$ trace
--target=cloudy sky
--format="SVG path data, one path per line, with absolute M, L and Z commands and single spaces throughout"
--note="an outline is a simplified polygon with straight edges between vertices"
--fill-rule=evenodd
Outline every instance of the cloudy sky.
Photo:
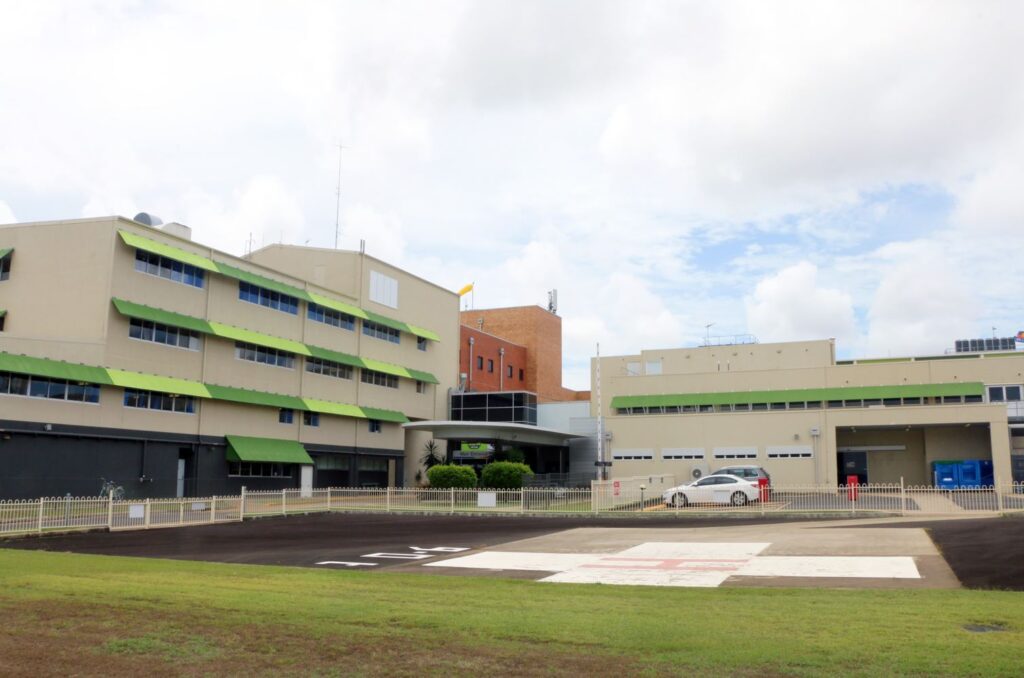
M 557 287 L 564 324 L 567 386 L 587 388 L 586 365 L 598 340 L 606 354 L 698 344 L 712 322 L 711 335 L 753 334 L 762 341 L 836 337 L 841 357 L 943 352 L 956 338 L 1013 334 L 1024 327 L 1024 77 L 1024 4 L 1017 2 L 602 2 L 597 0 L 485 2 L 59 2 L 0 0 L 0 223 L 149 211 L 192 226 L 196 240 L 241 255 L 247 240 L 333 246 L 338 142 L 342 143 L 341 247 L 358 247 L 454 290 L 475 280 L 477 308 L 546 303 L 546 291 Z

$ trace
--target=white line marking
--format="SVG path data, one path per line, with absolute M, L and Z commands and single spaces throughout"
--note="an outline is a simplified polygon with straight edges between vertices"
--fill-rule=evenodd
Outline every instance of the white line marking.
M 337 565 L 349 567 L 372 567 L 378 565 L 375 563 L 349 562 L 345 561 L 322 561 L 315 564 L 318 565 Z
M 498 570 L 517 570 L 555 572 L 568 570 L 586 563 L 598 561 L 607 554 L 576 554 L 487 551 L 466 556 L 424 564 L 429 567 L 453 567 Z
M 752 559 L 738 570 L 737 575 L 746 576 L 779 577 L 884 578 L 911 579 L 922 578 L 912 557 L 835 557 L 763 556 Z

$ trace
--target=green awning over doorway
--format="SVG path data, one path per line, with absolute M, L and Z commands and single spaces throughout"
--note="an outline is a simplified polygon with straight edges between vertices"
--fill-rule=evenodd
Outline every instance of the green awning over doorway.
M 234 462 L 261 462 L 295 464 L 313 464 L 313 460 L 308 454 L 302 444 L 296 441 L 265 438 L 227 435 L 228 447 L 226 453 L 227 460 Z

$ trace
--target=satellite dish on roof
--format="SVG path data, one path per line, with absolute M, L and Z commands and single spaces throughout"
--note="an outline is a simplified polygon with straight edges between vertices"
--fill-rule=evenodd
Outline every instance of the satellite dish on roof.
M 164 222 L 158 217 L 146 212 L 141 212 L 136 214 L 133 220 L 148 226 L 155 227 L 160 225 Z

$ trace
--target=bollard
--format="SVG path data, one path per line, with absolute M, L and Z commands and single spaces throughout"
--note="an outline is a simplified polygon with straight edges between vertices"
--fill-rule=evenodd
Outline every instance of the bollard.
M 144 513 L 144 529 L 149 529 L 150 523 L 150 499 L 146 498 L 145 502 Z
M 210 518 L 211 523 L 215 522 L 216 510 L 216 504 L 217 496 L 215 495 L 211 497 Z

